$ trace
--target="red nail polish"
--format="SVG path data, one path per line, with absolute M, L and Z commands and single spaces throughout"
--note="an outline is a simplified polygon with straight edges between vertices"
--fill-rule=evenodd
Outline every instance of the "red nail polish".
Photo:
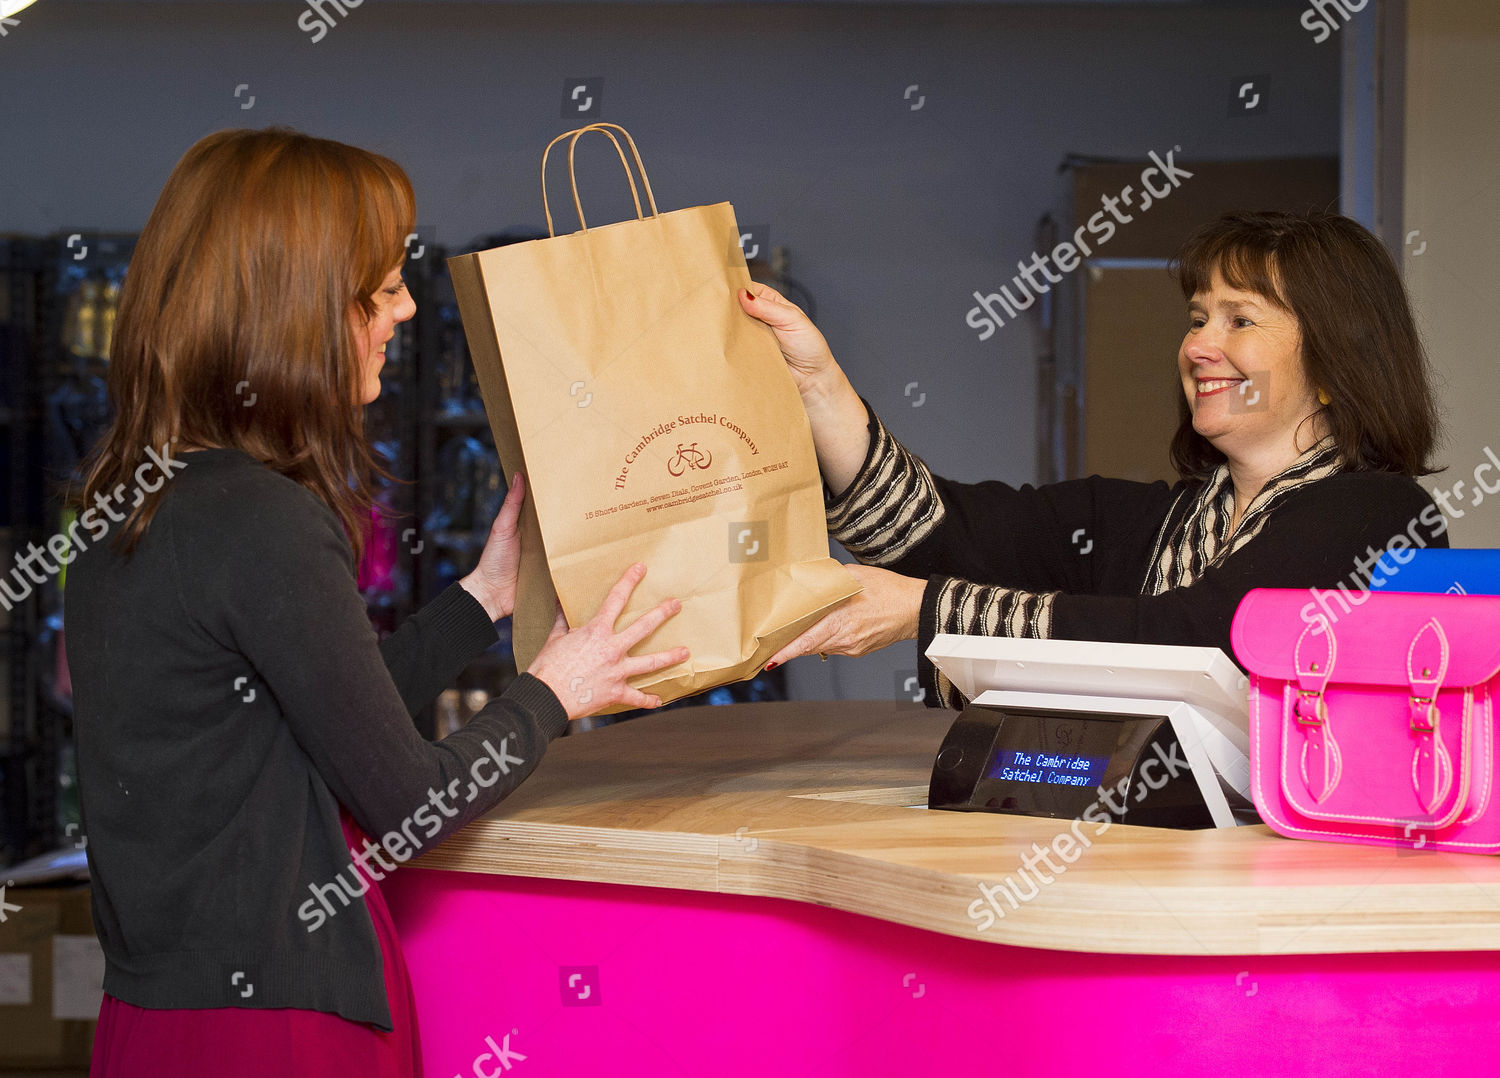
M 776 668 L 778 664 L 774 662 L 768 662 L 765 668 L 768 672 Z
M 742 289 L 742 292 L 745 297 L 746 298 L 753 301 L 756 298 L 752 292 L 748 289 Z

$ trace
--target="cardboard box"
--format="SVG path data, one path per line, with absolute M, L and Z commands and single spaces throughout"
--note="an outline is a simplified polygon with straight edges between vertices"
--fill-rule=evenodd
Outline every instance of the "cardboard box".
M 0 1067 L 88 1067 L 98 1010 L 101 1001 L 104 958 L 93 929 L 89 888 L 85 885 L 69 887 L 6 888 L 0 911 L 4 918 L 0 925 Z

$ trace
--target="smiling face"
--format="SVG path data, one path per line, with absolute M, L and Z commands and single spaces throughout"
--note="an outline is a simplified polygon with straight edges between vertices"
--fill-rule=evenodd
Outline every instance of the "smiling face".
M 1195 428 L 1234 464 L 1254 461 L 1263 465 L 1283 460 L 1286 467 L 1322 434 L 1321 424 L 1303 424 L 1304 419 L 1320 410 L 1316 388 L 1308 381 L 1301 354 L 1301 330 L 1296 317 L 1263 295 L 1230 287 L 1216 270 L 1206 290 L 1195 293 L 1189 304 L 1189 327 L 1178 352 L 1179 372 Z
M 401 277 L 401 267 L 397 266 L 389 273 L 379 289 L 371 297 L 376 313 L 366 322 L 358 305 L 353 308 L 350 316 L 360 362 L 360 404 L 369 404 L 378 397 L 381 387 L 379 375 L 385 361 L 385 346 L 393 336 L 396 325 L 413 317 L 417 308 Z

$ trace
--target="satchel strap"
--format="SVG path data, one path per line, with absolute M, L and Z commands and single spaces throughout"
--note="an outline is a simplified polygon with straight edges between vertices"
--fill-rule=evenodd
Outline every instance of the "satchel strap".
M 1449 665 L 1450 649 L 1446 635 L 1436 618 L 1431 618 L 1417 633 L 1408 649 L 1407 662 L 1407 675 L 1411 690 L 1410 704 L 1412 729 L 1414 733 L 1423 730 L 1431 732 L 1437 721 L 1436 697 L 1442 686 Z
M 1323 802 L 1338 785 L 1342 770 L 1341 753 L 1331 727 L 1324 693 L 1333 672 L 1337 655 L 1337 646 L 1332 624 L 1326 616 L 1321 614 L 1301 633 L 1294 651 L 1295 686 L 1296 698 L 1292 705 L 1292 713 L 1303 733 L 1300 769 L 1304 783 L 1316 802 Z
M 1309 727 L 1326 723 L 1327 713 L 1323 695 L 1334 668 L 1337 656 L 1337 646 L 1331 621 L 1321 612 L 1303 631 L 1299 637 L 1294 652 L 1294 675 L 1297 685 L 1298 698 L 1294 706 L 1294 715 L 1299 723 Z
M 1407 675 L 1410 688 L 1409 705 L 1410 730 L 1416 741 L 1412 765 L 1413 786 L 1419 803 L 1427 813 L 1432 814 L 1450 789 L 1453 770 L 1450 756 L 1439 734 L 1440 716 L 1437 701 L 1448 668 L 1450 653 L 1447 637 L 1436 618 L 1430 618 L 1414 637 L 1407 653 Z

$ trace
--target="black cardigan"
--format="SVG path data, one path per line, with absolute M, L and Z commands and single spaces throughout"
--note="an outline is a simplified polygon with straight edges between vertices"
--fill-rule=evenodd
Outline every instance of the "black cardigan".
M 418 735 L 411 718 L 498 636 L 482 606 L 456 583 L 378 644 L 356 586 L 351 548 L 332 511 L 306 489 L 235 449 L 189 453 L 131 559 L 122 559 L 102 540 L 72 563 L 65 596 L 81 795 L 96 928 L 106 957 L 105 992 L 146 1008 L 311 1008 L 390 1030 L 380 950 L 363 900 L 309 917 L 311 891 L 353 871 L 339 820 L 340 803 L 396 863 L 412 856 L 406 838 L 425 849 L 497 803 L 536 767 L 549 741 L 566 728 L 566 712 L 546 684 L 525 674 L 461 730 L 434 744 Z
M 1392 473 L 1343 471 L 1286 493 L 1256 536 L 1187 587 L 1142 596 L 1155 541 L 1170 510 L 1169 536 L 1190 508 L 1200 481 L 1142 483 L 1097 477 L 1016 488 L 999 482 L 959 483 L 937 477 L 890 436 L 873 412 L 869 414 L 870 448 L 855 482 L 828 503 L 829 532 L 861 560 L 905 575 L 928 578 L 919 624 L 918 663 L 928 706 L 958 705 L 924 655 L 936 632 L 958 630 L 938 626 L 937 613 L 941 593 L 964 581 L 1037 593 L 1060 592 L 1051 603 L 1050 638 L 1220 647 L 1231 658 L 1230 625 L 1239 601 L 1253 588 L 1356 588 L 1364 578 L 1360 570 L 1401 534 L 1413 545 L 1447 547 L 1447 523 L 1427 492 L 1413 479 Z

